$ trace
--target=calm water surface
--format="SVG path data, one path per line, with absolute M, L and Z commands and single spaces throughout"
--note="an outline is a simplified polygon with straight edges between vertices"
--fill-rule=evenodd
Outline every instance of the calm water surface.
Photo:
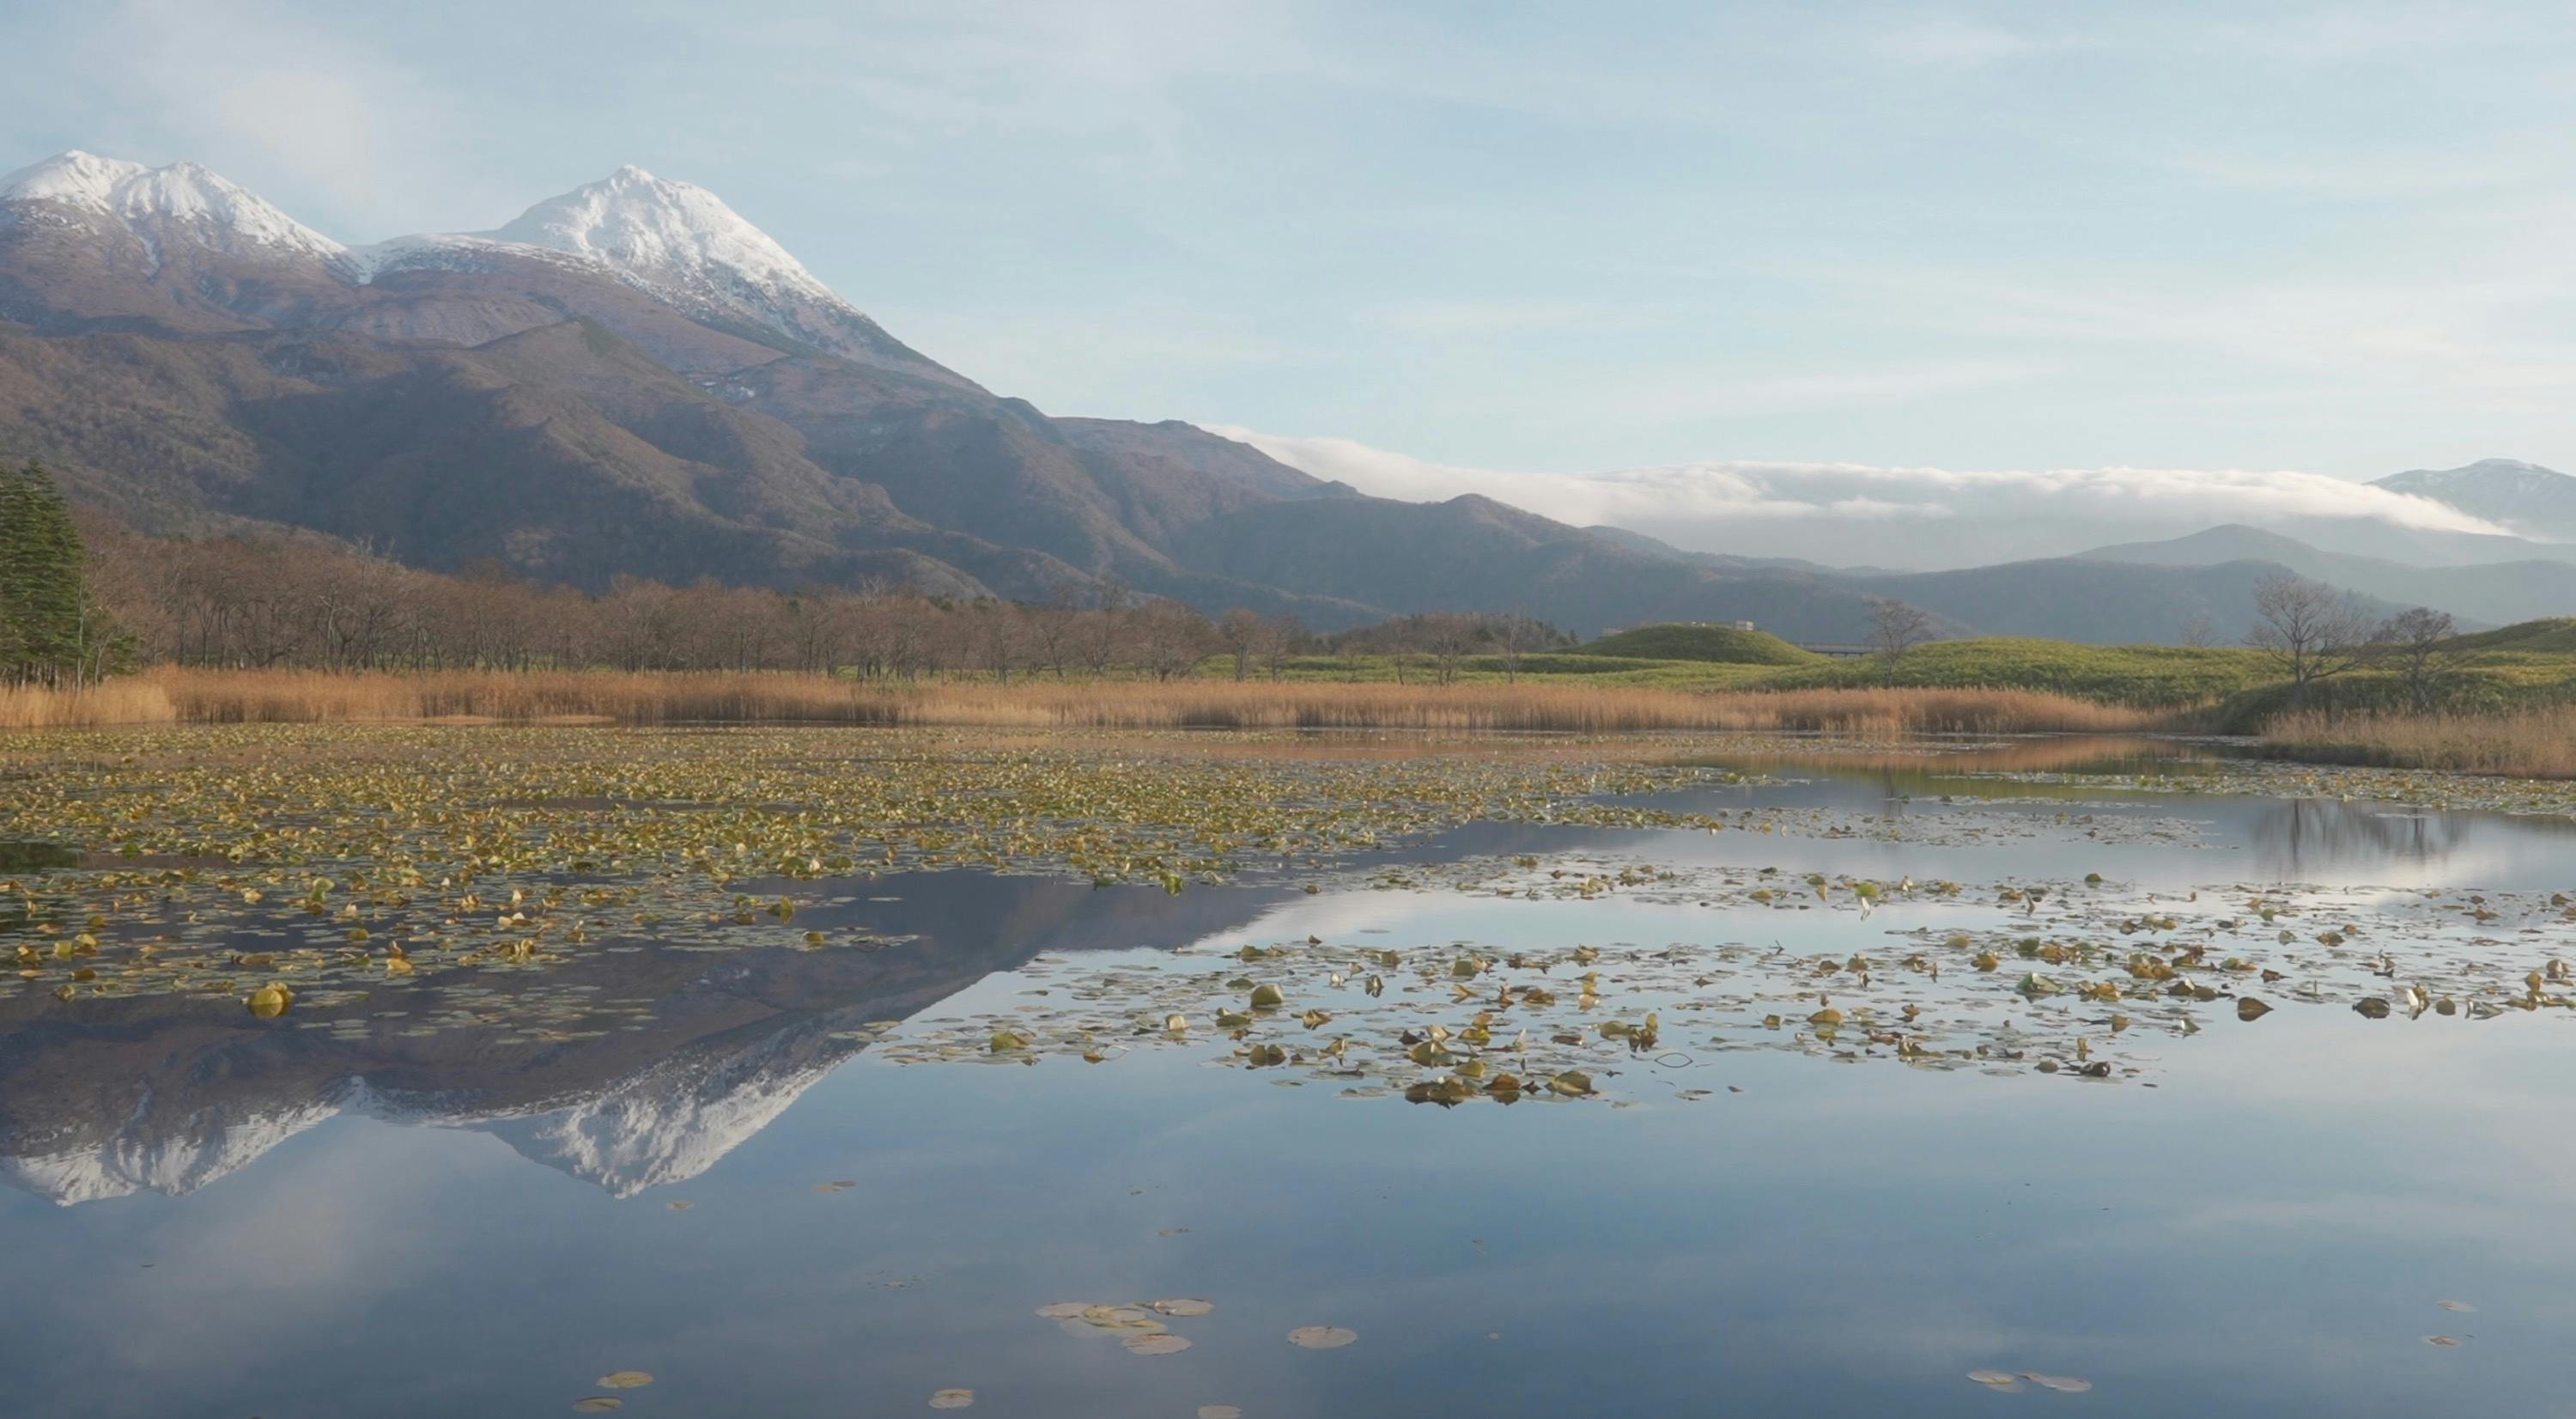
M 944 1020 L 1009 1009 L 1065 972 L 1314 936 L 1375 946 L 1730 943 L 1801 934 L 1800 949 L 1862 949 L 1963 907 L 1893 901 L 1867 920 L 1665 901 L 1531 902 L 1441 890 L 1101 889 L 1029 877 L 911 874 L 810 912 L 910 939 L 878 952 L 627 953 L 566 967 L 653 1018 L 595 1039 L 555 1044 L 350 1010 L 343 1029 L 294 1028 L 177 1000 L 17 1020 L 0 1051 L 0 1247 L 15 1304 L 0 1337 L 0 1413 L 52 1416 L 432 1416 L 566 1413 L 612 1370 L 650 1371 L 652 1385 L 618 1392 L 628 1416 L 904 1414 L 967 1387 L 978 1415 L 1161 1416 L 1231 1404 L 1248 1416 L 1674 1414 L 2564 1415 L 2576 1329 L 2575 1141 L 2576 1031 L 2554 1012 L 2404 1023 L 2316 1008 L 2155 1042 L 2139 1081 L 1842 1063 L 1788 1052 L 1694 1052 L 1626 1074 L 1612 1103 L 1435 1109 L 1212 1064 L 1223 1048 L 1139 1050 L 1100 1066 L 897 1065 L 893 1045 Z M 2012 782 L 1913 765 L 1770 761 L 1771 782 L 1670 795 L 1672 806 L 1794 808 L 1932 822 L 1931 841 L 1473 826 L 1393 858 L 1552 853 L 1982 882 L 2105 875 L 2152 890 L 2284 881 L 2342 888 L 2576 889 L 2565 820 Z M 1051 1302 L 1208 1298 L 1213 1314 L 1169 1323 L 1193 1348 L 1146 1358 L 1032 1314 Z M 1978 1368 L 2081 1377 L 2090 1392 L 1993 1392 L 1964 1378 Z M 1283 1337 L 1311 1324 L 1357 1331 L 1345 1349 L 1301 1350 Z

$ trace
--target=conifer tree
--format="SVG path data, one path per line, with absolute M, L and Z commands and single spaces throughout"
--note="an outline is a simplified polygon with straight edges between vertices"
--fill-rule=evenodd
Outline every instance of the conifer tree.
M 91 624 L 96 609 L 86 587 L 86 552 L 63 498 L 41 467 L 31 462 L 17 471 L 0 473 L 0 677 L 15 683 L 58 683 L 84 676 L 94 635 L 107 634 L 107 626 Z

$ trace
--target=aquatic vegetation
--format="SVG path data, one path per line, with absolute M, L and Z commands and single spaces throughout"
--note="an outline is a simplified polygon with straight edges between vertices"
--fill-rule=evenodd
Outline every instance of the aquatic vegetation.
M 1218 980 L 1144 979 L 1115 1016 L 981 1021 L 971 1052 L 1002 1063 L 1066 1052 L 1105 1060 L 1146 1022 L 1148 1041 L 1236 1049 L 1244 1068 L 1329 1072 L 1423 1102 L 1617 1097 L 1620 1067 L 1687 1030 L 1722 1029 L 1689 1048 L 1782 1047 L 1951 1067 L 1975 1062 L 2117 1078 L 2126 1031 L 2198 1028 L 2192 1008 L 2223 999 L 2241 1019 L 2330 998 L 2366 1016 L 2538 1009 L 2564 994 L 2539 961 L 2480 975 L 2467 956 L 2396 984 L 2343 970 L 2371 938 L 2347 921 L 2296 950 L 2256 939 L 2325 903 L 2269 900 L 2213 925 L 2087 881 L 1977 887 L 1560 857 L 1405 863 L 1406 846 L 1471 820 L 1972 845 L 2045 835 L 2086 842 L 2194 842 L 2191 822 L 2127 814 L 1992 812 L 1974 799 L 1931 812 L 1856 814 L 1744 802 L 1727 813 L 1654 806 L 1640 794 L 1745 778 L 1657 740 L 1448 745 L 1394 759 L 1367 746 L 1099 735 L 1016 740 L 917 730 L 630 730 L 250 726 L 0 740 L 14 777 L 0 832 L 85 843 L 83 859 L 0 880 L 0 949 L 15 960 L 0 992 L 50 996 L 65 1009 L 95 998 L 166 994 L 229 999 L 261 1020 L 331 1029 L 333 1010 L 389 989 L 414 993 L 424 1029 L 508 1022 L 534 1038 L 582 1039 L 623 1023 L 585 995 L 496 982 L 619 951 L 872 950 L 880 938 L 801 923 L 888 870 L 1043 872 L 1107 883 L 1289 882 L 1321 889 L 1452 890 L 1529 900 L 1694 900 L 1742 909 L 1873 913 L 1933 900 L 1988 900 L 1996 919 L 1964 929 L 1955 917 L 1893 957 L 1846 951 L 1793 972 L 1742 941 L 1693 942 L 1664 952 L 1474 953 L 1378 960 L 1321 942 L 1276 944 Z M 2205 931 L 2192 948 L 2141 952 L 2118 939 Z M 2217 769 L 2277 789 L 2285 771 L 2260 764 Z M 1452 1008 L 1442 1020 L 1396 1018 L 1426 994 Z M 2471 905 L 2476 925 L 2525 909 L 2501 898 Z M 1536 1037 L 1503 1054 L 1486 1038 L 1506 1025 Z M 907 1037 L 895 1058 L 970 1047 Z
M 1072 1055 L 1101 1064 L 1130 1049 L 1183 1049 L 1247 1071 L 1287 1070 L 1289 1081 L 1337 1087 L 1344 1095 L 1443 1105 L 1710 1097 L 1705 1080 L 1729 1052 L 1772 1049 L 1843 1061 L 2119 1080 L 2152 1070 L 2157 1042 L 2199 1034 L 2223 1014 L 2250 1028 L 2278 1010 L 2337 1006 L 2369 1020 L 2469 1021 L 2576 1008 L 2576 910 L 2565 893 L 2402 893 L 2212 886 L 2178 900 L 2099 882 L 1883 883 L 1810 873 L 1793 894 L 1768 869 L 1671 867 L 1570 858 L 1555 868 L 1462 862 L 1443 888 L 1504 898 L 1582 903 L 1606 898 L 1697 909 L 1686 919 L 1722 923 L 1737 939 L 1519 949 L 1462 941 L 1364 945 L 1313 938 L 1098 957 L 1042 957 L 1016 974 L 1034 993 L 1000 1014 L 945 1016 L 890 1033 L 877 1057 L 898 1065 L 992 1060 L 979 1043 L 993 1030 L 1013 1035 L 1012 1063 Z M 1824 912 L 1843 919 L 1848 945 L 1820 954 L 1761 944 L 1760 914 Z M 1236 1009 L 1247 990 L 1270 1009 Z M 1212 1019 L 1212 1033 L 1172 1025 Z
M 450 977 L 458 969 L 519 971 L 640 941 L 682 949 L 788 942 L 816 950 L 869 946 L 794 925 L 798 903 L 778 887 L 930 868 L 1059 873 L 1105 883 L 1144 881 L 1171 891 L 1245 876 L 1322 873 L 1462 822 L 1504 820 L 1612 827 L 1721 827 L 1708 816 L 1622 804 L 1618 796 L 1719 775 L 1602 750 L 1385 758 L 1209 754 L 1207 746 L 1105 736 L 1010 743 L 926 731 L 788 730 L 681 733 L 569 729 L 225 727 L 0 741 L 15 775 L 0 834 L 36 831 L 85 843 L 103 867 L 35 872 L 1 884 L 0 950 L 17 939 L 18 984 L 74 999 L 171 991 L 231 995 L 271 1017 L 322 987 Z

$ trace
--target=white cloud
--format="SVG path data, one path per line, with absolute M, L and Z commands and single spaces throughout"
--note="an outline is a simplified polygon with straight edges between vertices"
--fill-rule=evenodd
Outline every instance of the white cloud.
M 331 235 L 353 243 L 379 239 L 431 205 L 482 195 L 487 183 L 468 157 L 478 118 L 400 56 L 352 39 L 269 0 L 121 0 L 80 10 L 52 32 L 50 60 L 13 73 L 22 110 L 0 128 L 27 128 L 55 108 L 112 115 L 77 132 L 75 145 L 141 162 L 198 161 L 252 188 Z
M 1625 377 L 1610 386 L 1568 390 L 1560 403 L 1580 409 L 1588 419 L 1655 423 L 1761 416 L 1897 404 L 2028 380 L 2045 372 L 2038 364 L 1974 359 L 1932 362 L 1883 368 L 1811 373 L 1744 376 L 1733 371 L 1651 371 Z
M 1976 68 L 2028 55 L 2040 47 L 2032 39 L 2016 32 L 1950 18 L 1937 18 L 1904 25 L 1872 36 L 1867 45 L 1876 55 L 1907 64 L 1963 69 Z
M 1513 472 L 1433 463 L 1338 438 L 1288 437 L 1221 425 L 1206 426 L 1316 476 L 1342 480 L 1368 493 L 1420 502 L 1476 493 L 1577 525 L 1618 525 L 1703 550 L 1909 565 L 1947 565 L 2060 552 L 2237 522 L 2270 524 L 2309 519 L 2360 519 L 2421 532 L 2510 535 L 2510 530 L 2425 499 L 2311 472 L 2117 467 L 2027 470 L 1956 470 L 1852 464 L 1720 461 L 1586 473 Z M 1918 532 L 1928 522 L 1945 529 L 1929 543 Z
M 1439 340 L 1567 331 L 1599 332 L 1643 329 L 1670 320 L 1665 312 L 1596 301 L 1503 298 L 1499 299 L 1425 299 L 1391 302 L 1361 310 L 1353 317 L 1356 325 L 1410 338 Z
M 2179 169 L 2228 190 L 2345 200 L 2406 199 L 2491 191 L 2515 191 L 2561 180 L 2568 165 L 2554 134 L 2469 150 L 2433 148 L 2394 149 L 2368 153 L 2272 157 L 2225 154 L 2190 154 L 2175 161 Z

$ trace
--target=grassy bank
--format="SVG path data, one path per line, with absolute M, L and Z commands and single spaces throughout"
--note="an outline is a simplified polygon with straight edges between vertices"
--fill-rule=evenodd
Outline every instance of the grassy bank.
M 1913 688 L 1701 693 L 1589 683 L 1423 684 L 1227 681 L 932 682 L 893 687 L 786 673 L 440 672 L 415 675 L 161 670 L 85 693 L 0 690 L 0 725 L 23 728 L 124 723 L 262 723 L 483 720 L 537 722 L 591 719 L 619 723 L 753 722 L 1049 728 L 1404 729 L 1608 732 L 1659 730 L 1787 730 L 1853 734 L 2119 731 L 2155 728 L 2161 717 L 2149 711 L 2027 691 Z
M 2560 704 L 2489 714 L 2335 714 L 2318 711 L 2295 712 L 2276 717 L 2261 735 L 2270 752 L 2304 761 L 2427 769 L 2533 778 L 2576 779 L 2576 705 Z

